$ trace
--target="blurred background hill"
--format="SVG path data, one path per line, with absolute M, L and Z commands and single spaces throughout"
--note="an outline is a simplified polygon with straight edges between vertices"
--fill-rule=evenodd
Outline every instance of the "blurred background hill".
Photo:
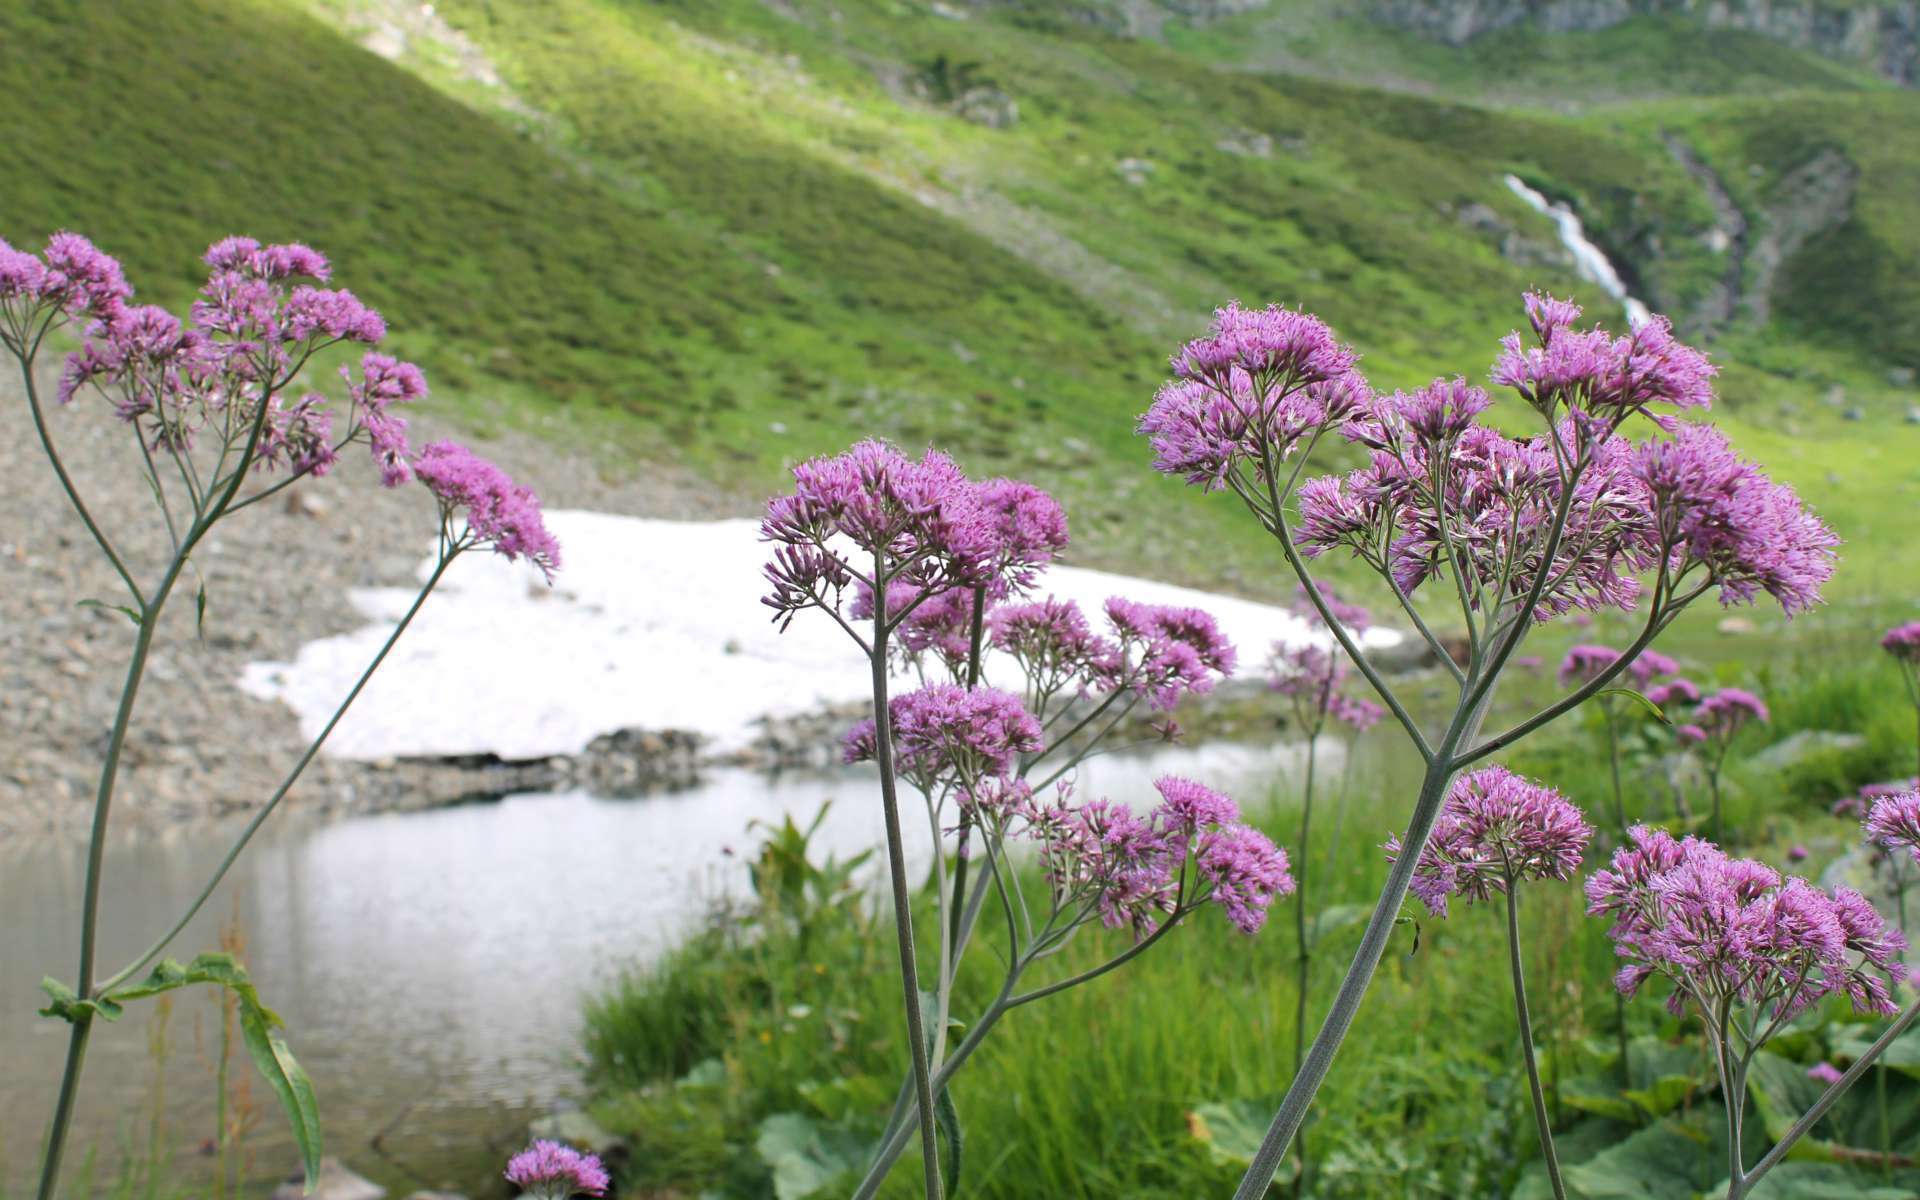
M 1807 492 L 1854 546 L 1841 589 L 1875 590 L 1916 561 L 1892 536 L 1920 488 L 1920 95 L 1920 3 L 1712 0 L 1058 0 L 140 0 L 42 0 L 0 8 L 0 132 L 0 236 L 30 245 L 59 227 L 92 235 L 151 297 L 183 300 L 205 243 L 231 232 L 310 241 L 335 259 L 338 280 L 387 312 L 402 350 L 428 367 L 438 409 L 479 433 L 515 428 L 594 450 L 612 477 L 674 463 L 746 506 L 779 485 L 783 464 L 869 433 L 953 449 L 971 469 L 1026 474 L 1067 495 L 1083 559 L 1263 592 L 1272 576 L 1251 524 L 1153 478 L 1130 427 L 1163 376 L 1165 355 L 1225 300 L 1301 305 L 1331 320 L 1381 387 L 1485 371 L 1527 285 L 1579 296 L 1596 316 L 1624 328 L 1620 306 L 1580 278 L 1550 219 L 1522 201 L 1508 175 L 1575 212 L 1631 292 L 1715 351 L 1736 438 Z

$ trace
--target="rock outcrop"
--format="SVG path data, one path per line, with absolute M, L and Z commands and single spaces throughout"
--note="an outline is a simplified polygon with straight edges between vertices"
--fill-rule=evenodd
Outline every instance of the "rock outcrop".
M 1742 30 L 1829 57 L 1862 64 L 1884 78 L 1908 87 L 1920 82 L 1920 0 L 1589 0 L 1373 0 L 1370 11 L 1377 21 L 1452 45 L 1463 45 L 1477 37 L 1527 23 L 1551 33 L 1590 32 L 1605 29 L 1639 15 L 1671 13 L 1687 14 L 1708 27 Z

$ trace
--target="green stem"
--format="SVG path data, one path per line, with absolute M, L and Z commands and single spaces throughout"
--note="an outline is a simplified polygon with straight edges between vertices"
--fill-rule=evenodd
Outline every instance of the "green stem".
M 1620 756 L 1617 717 L 1611 700 L 1602 700 L 1600 706 L 1607 737 L 1614 809 L 1619 836 L 1624 846 L 1628 838 L 1628 825 L 1624 807 L 1624 798 L 1620 767 Z
M 1433 754 L 1402 840 L 1404 852 L 1396 859 L 1331 1008 L 1308 1051 L 1235 1194 L 1235 1200 L 1258 1200 L 1266 1194 L 1288 1149 L 1355 1018 L 1394 929 L 1420 857 L 1457 769 L 1456 753 L 1477 731 L 1485 709 L 1459 712 Z
M 411 606 L 320 732 L 268 800 L 243 829 L 198 895 L 172 927 L 139 957 L 100 985 L 101 991 L 108 992 L 126 981 L 164 951 L 202 909 L 252 838 L 288 794 L 423 606 L 461 549 L 457 547 L 442 556 L 434 571 Z
M 94 540 L 123 581 L 137 604 L 144 604 L 144 598 L 138 585 L 121 557 L 94 519 L 78 492 L 53 443 L 33 377 L 32 356 L 17 356 L 32 418 L 43 449 L 66 496 Z
M 1506 911 L 1509 954 L 1517 1020 L 1536 1124 L 1549 1181 L 1556 1200 L 1567 1200 L 1554 1145 L 1551 1124 L 1547 1111 L 1535 1053 L 1529 1008 L 1526 996 L 1517 911 L 1516 881 L 1510 871 L 1507 875 Z
M 1317 727 L 1308 732 L 1303 808 L 1295 871 L 1297 889 L 1294 901 L 1297 952 L 1294 1057 L 1294 1075 L 1299 1075 L 1305 1052 L 1308 999 L 1311 971 L 1311 955 L 1307 940 L 1306 918 L 1311 819 L 1315 783 Z M 1303 1196 L 1308 1171 L 1309 1155 L 1306 1132 L 1303 1128 L 1297 1138 L 1298 1171 L 1293 1182 L 1293 1195 L 1297 1198 Z
M 886 578 L 883 552 L 875 551 L 873 641 L 870 655 L 875 731 L 875 757 L 879 769 L 889 869 L 904 999 L 905 1013 L 915 1085 L 923 1162 L 924 1189 L 927 1200 L 941 1200 L 942 1188 L 938 1158 L 938 1141 L 928 1045 L 925 1035 L 896 784 L 891 733 L 886 656 Z
M 1792 1148 L 1882 1054 L 1890 1044 L 1903 1034 L 1920 1015 L 1920 1002 L 1916 1002 L 1903 1013 L 1835 1083 L 1831 1085 L 1744 1178 L 1735 1181 L 1740 1190 L 1729 1190 L 1729 1200 L 1737 1200 L 1785 1157 Z

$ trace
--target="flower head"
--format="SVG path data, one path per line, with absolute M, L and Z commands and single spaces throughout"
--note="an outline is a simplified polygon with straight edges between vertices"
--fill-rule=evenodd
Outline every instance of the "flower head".
M 862 441 L 841 455 L 812 459 L 794 468 L 795 492 L 769 501 L 762 523 L 762 537 L 791 552 L 777 552 L 765 571 L 774 590 L 763 600 L 784 623 L 805 607 L 839 608 L 839 590 L 849 579 L 863 579 L 870 588 L 904 581 L 924 593 L 993 582 L 996 566 L 1017 572 L 1031 570 L 1053 537 L 1035 502 L 1014 499 L 1010 508 L 988 509 L 980 489 L 968 481 L 949 457 L 931 449 L 916 463 L 880 441 Z M 885 578 L 877 581 L 871 574 L 877 563 Z
M 1920 662 L 1920 621 L 1902 623 L 1890 629 L 1881 637 L 1880 646 L 1897 659 L 1907 663 Z
M 1916 863 L 1920 863 L 1920 791 L 1907 790 L 1875 799 L 1862 827 L 1869 841 L 1890 853 L 1903 849 L 1909 852 Z
M 1581 812 L 1558 792 L 1494 764 L 1461 776 L 1454 784 L 1418 862 L 1411 890 L 1435 916 L 1446 916 L 1449 896 L 1457 895 L 1469 901 L 1481 901 L 1506 892 L 1510 881 L 1568 878 L 1578 866 L 1593 831 Z M 1403 851 L 1397 836 L 1386 843 L 1390 861 Z
M 1803 506 L 1791 488 L 1768 479 L 1758 468 L 1735 454 L 1723 435 L 1708 425 L 1685 425 L 1669 440 L 1648 443 L 1636 452 L 1632 472 L 1647 488 L 1661 543 L 1670 548 L 1670 569 L 1677 575 L 1698 568 L 1717 586 L 1722 604 L 1747 603 L 1763 590 L 1774 597 L 1790 617 L 1820 601 L 1820 590 L 1833 573 L 1839 537 Z
M 1172 709 L 1184 693 L 1203 694 L 1213 688 L 1216 678 L 1231 674 L 1238 659 L 1232 643 L 1220 632 L 1212 616 L 1199 608 L 1142 604 L 1114 596 L 1106 601 L 1105 612 L 1115 636 L 1116 651 L 1100 671 L 1099 683 L 1104 689 L 1136 692 L 1158 710 Z
M 968 689 L 954 684 L 937 684 L 891 698 L 889 708 L 898 770 L 930 794 L 946 783 L 970 789 L 984 780 L 1010 775 L 1018 755 L 1037 751 L 1042 743 L 1041 727 L 1016 696 L 991 688 Z M 855 725 L 845 737 L 843 756 L 848 763 L 871 759 L 875 753 L 875 725 L 870 718 Z
M 504 1178 L 534 1200 L 569 1200 L 576 1195 L 603 1196 L 611 1185 L 611 1179 L 598 1157 L 549 1140 L 536 1140 L 528 1148 L 510 1158 Z
M 1770 1019 L 1786 1020 L 1831 994 L 1846 993 L 1860 1012 L 1892 1013 L 1887 977 L 1906 941 L 1858 893 L 1842 888 L 1830 895 L 1797 878 L 1786 878 L 1757 860 L 1732 859 L 1710 843 L 1690 837 L 1678 842 L 1666 833 L 1639 826 L 1631 831 L 1630 844 L 1615 852 L 1611 866 L 1587 881 L 1588 913 L 1614 919 L 1609 934 L 1627 965 L 1616 978 L 1620 991 L 1631 996 L 1652 975 L 1663 975 L 1675 985 L 1670 1005 L 1677 1014 L 1689 1000 L 1710 1014 L 1728 1002 L 1751 1004 Z
M 464 516 L 467 536 L 511 561 L 525 557 L 549 579 L 560 566 L 560 546 L 546 527 L 538 498 L 531 489 L 517 485 L 499 468 L 458 443 L 443 440 L 426 446 L 412 462 L 413 474 L 436 496 L 449 520 L 456 512 Z
M 1844 1074 L 1841 1070 L 1830 1063 L 1822 1061 L 1807 1069 L 1805 1073 L 1807 1078 L 1825 1087 L 1838 1083 Z

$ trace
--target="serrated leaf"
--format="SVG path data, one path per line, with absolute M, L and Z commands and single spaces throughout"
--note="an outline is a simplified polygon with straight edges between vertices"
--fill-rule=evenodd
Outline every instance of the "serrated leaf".
M 1611 687 L 1602 690 L 1595 694 L 1594 699 L 1602 699 L 1617 696 L 1624 697 L 1637 703 L 1664 725 L 1672 726 L 1674 723 L 1657 704 L 1636 690 L 1624 687 Z
M 322 1142 L 317 1102 L 310 1079 L 272 1027 L 279 1022 L 264 1007 L 243 1002 L 240 1013 L 242 1035 L 256 1067 L 279 1098 L 287 1114 L 301 1152 L 307 1187 L 310 1192 L 319 1178 Z
M 38 1010 L 39 1015 L 56 1018 L 75 1023 L 97 1016 L 109 1022 L 116 1021 L 123 1015 L 123 1007 L 112 998 L 104 996 L 91 1000 L 83 999 L 69 987 L 48 976 L 41 981 L 41 990 L 49 996 L 50 1004 Z
M 207 984 L 227 989 L 237 997 L 242 1035 L 256 1067 L 280 1100 L 301 1150 L 309 1189 L 318 1178 L 322 1144 L 317 1104 L 309 1077 L 274 1030 L 282 1024 L 281 1019 L 261 1001 L 243 966 L 228 952 L 205 952 L 184 965 L 173 959 L 162 959 L 143 980 L 117 988 L 99 1000 L 100 1005 L 114 1004 L 117 1016 L 118 1003 L 146 998 L 192 985 Z
M 126 605 L 116 605 L 95 599 L 83 599 L 75 603 L 76 607 L 89 608 L 118 612 L 128 617 L 131 622 L 137 627 L 141 624 L 142 618 L 138 611 Z

